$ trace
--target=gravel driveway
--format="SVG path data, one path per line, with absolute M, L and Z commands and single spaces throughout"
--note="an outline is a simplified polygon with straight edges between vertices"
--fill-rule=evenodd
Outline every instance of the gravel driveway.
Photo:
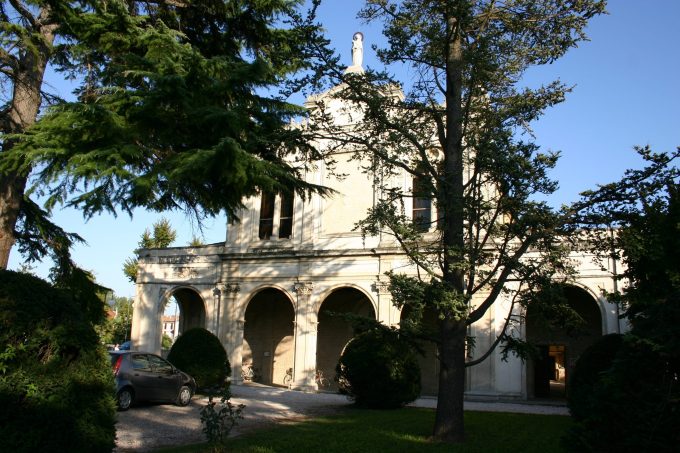
M 172 405 L 152 405 L 136 406 L 125 412 L 118 412 L 117 435 L 117 452 L 139 452 L 148 451 L 161 447 L 204 442 L 205 438 L 201 430 L 200 411 L 208 399 L 195 397 L 187 407 L 179 407 Z M 244 418 L 232 432 L 232 436 L 286 421 L 300 420 L 309 417 L 334 414 L 349 406 L 349 402 L 344 395 L 325 393 L 307 393 L 253 384 L 253 385 L 232 385 L 232 402 L 245 404 Z M 565 406 L 487 402 L 465 402 L 465 410 L 552 414 L 567 415 L 568 411 Z M 421 398 L 411 405 L 421 407 L 435 407 L 437 401 L 433 398 Z
M 200 411 L 208 399 L 195 397 L 187 407 L 168 405 L 150 405 L 136 406 L 125 412 L 118 412 L 117 435 L 117 452 L 139 452 L 152 450 L 159 447 L 204 442 L 205 438 L 201 430 Z M 285 421 L 299 420 L 312 416 L 334 414 L 350 404 L 346 397 L 337 394 L 323 393 L 307 393 L 253 384 L 254 385 L 232 385 L 232 402 L 245 404 L 244 419 L 239 421 L 239 425 L 232 431 L 232 436 Z

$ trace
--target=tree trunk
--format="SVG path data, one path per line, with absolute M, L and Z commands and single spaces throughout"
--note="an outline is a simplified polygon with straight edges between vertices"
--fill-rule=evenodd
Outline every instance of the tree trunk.
M 465 441 L 464 420 L 465 363 L 465 350 L 466 326 L 465 320 L 458 320 L 444 319 L 440 324 L 441 339 L 439 354 L 440 363 L 439 384 L 439 390 L 433 436 L 438 441 L 459 443 Z
M 13 95 L 6 117 L 3 121 L 2 132 L 11 134 L 22 133 L 29 127 L 34 124 L 41 104 L 41 87 L 46 66 L 50 55 L 56 27 L 50 20 L 50 11 L 48 7 L 43 7 L 35 21 L 36 29 L 28 31 L 39 35 L 34 39 L 35 51 L 23 50 L 12 77 L 13 87 Z M 22 203 L 27 179 L 28 171 L 24 173 L 13 173 L 2 175 L 0 179 L 0 269 L 7 269 L 11 249 L 15 242 L 15 229 Z M 12 149 L 14 142 L 7 139 L 3 145 L 3 153 Z
M 0 269 L 7 269 L 11 249 L 15 241 L 15 227 L 17 220 L 26 183 L 26 178 L 16 174 L 11 174 L 0 177 Z
M 444 257 L 443 280 L 449 290 L 462 296 L 464 289 L 464 274 L 462 268 L 458 263 L 464 258 L 464 200 L 463 196 L 462 87 L 463 50 L 458 21 L 456 17 L 447 17 L 449 36 L 446 59 L 447 84 L 446 89 L 446 140 L 444 144 L 444 182 L 438 189 L 438 204 L 444 209 L 443 236 Z M 436 440 L 448 442 L 463 442 L 465 437 L 464 431 L 463 408 L 465 373 L 465 353 L 466 319 L 452 310 L 440 324 L 441 341 L 440 348 L 440 368 L 438 401 L 433 436 Z

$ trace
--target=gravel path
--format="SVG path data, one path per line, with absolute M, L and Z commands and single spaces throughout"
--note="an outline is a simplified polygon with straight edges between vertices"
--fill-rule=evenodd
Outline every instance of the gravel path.
M 179 407 L 172 405 L 152 405 L 136 406 L 125 412 L 118 412 L 117 435 L 117 452 L 139 452 L 148 451 L 161 447 L 203 442 L 205 438 L 201 430 L 200 411 L 208 399 L 195 397 L 187 407 Z M 325 393 L 307 393 L 253 384 L 253 385 L 232 385 L 232 402 L 245 404 L 244 418 L 232 432 L 232 436 L 284 422 L 300 420 L 310 417 L 334 414 L 348 407 L 350 403 L 344 395 Z M 548 405 L 492 402 L 465 402 L 465 410 L 548 414 L 569 415 L 566 407 L 558 405 Z M 435 408 L 437 400 L 433 398 L 421 398 L 410 406 Z

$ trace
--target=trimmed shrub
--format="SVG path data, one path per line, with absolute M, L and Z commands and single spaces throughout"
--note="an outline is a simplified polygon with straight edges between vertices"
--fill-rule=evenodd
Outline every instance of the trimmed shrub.
M 398 408 L 416 399 L 421 392 L 420 370 L 415 351 L 411 344 L 403 340 L 395 331 L 384 329 L 374 329 L 360 334 L 350 341 L 343 353 L 336 368 L 336 379 L 339 383 L 341 391 L 348 394 L 358 406 L 372 408 Z
M 102 320 L 98 314 L 103 312 L 103 304 L 97 297 L 84 289 L 76 290 L 59 289 L 36 277 L 11 271 L 0 271 L 0 408 L 0 437 L 3 451 L 26 452 L 58 452 L 65 451 L 96 452 L 111 451 L 115 445 L 115 425 L 114 382 L 109 359 L 95 332 L 95 324 Z
M 588 451 L 615 451 L 676 452 L 680 443 L 680 383 L 680 364 L 664 355 L 647 340 L 628 334 L 623 336 L 620 348 L 608 369 L 603 372 L 589 391 L 591 399 L 587 407 L 588 412 L 580 413 L 578 418 L 574 417 L 575 423 L 563 441 L 563 445 L 569 450 L 577 452 Z
M 593 395 L 597 383 L 601 380 L 603 373 L 609 369 L 622 344 L 622 334 L 608 334 L 600 338 L 583 352 L 576 362 L 569 381 L 569 392 L 567 396 L 569 410 L 574 419 L 580 420 L 588 416 L 592 411 L 594 402 Z
M 177 338 L 169 352 L 168 359 L 172 364 L 194 377 L 198 388 L 207 389 L 226 385 L 226 378 L 231 375 L 231 368 L 224 348 L 217 337 L 204 328 L 194 328 L 185 332 Z

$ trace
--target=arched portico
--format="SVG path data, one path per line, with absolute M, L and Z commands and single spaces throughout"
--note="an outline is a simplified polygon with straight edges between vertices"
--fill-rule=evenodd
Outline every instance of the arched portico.
M 287 370 L 293 367 L 295 353 L 294 348 L 294 319 L 295 315 L 292 301 L 284 292 L 278 289 L 269 287 L 261 290 L 254 295 L 247 304 L 244 317 L 245 321 L 244 328 L 242 354 L 242 364 L 243 368 L 253 367 L 256 380 L 264 384 L 283 385 Z
M 438 383 L 440 366 L 439 362 L 437 345 L 435 341 L 419 341 L 420 350 L 417 354 L 419 364 L 421 372 L 421 393 L 424 395 L 436 395 L 438 392 Z M 437 327 L 437 316 L 434 310 L 430 307 L 426 307 L 420 320 L 421 329 L 425 335 L 434 337 L 438 334 Z M 401 325 L 412 320 L 412 308 L 406 305 L 401 312 Z
M 180 287 L 174 289 L 169 292 L 162 306 L 164 308 L 172 296 L 175 299 L 179 310 L 179 316 L 177 337 L 189 329 L 198 327 L 202 328 L 206 328 L 206 308 L 204 300 L 196 290 L 190 287 Z
M 588 346 L 602 336 L 604 327 L 602 312 L 597 300 L 587 290 L 577 286 L 565 285 L 563 289 L 563 294 L 568 304 L 581 319 L 582 323 L 574 328 L 560 328 L 552 324 L 547 324 L 536 311 L 529 307 L 526 314 L 526 339 L 538 347 L 538 357 L 528 361 L 526 367 L 527 397 L 532 398 L 562 398 L 566 396 L 570 375 L 578 358 Z
M 326 296 L 320 306 L 318 313 L 318 327 L 317 340 L 316 363 L 317 370 L 321 371 L 328 380 L 330 388 L 337 388 L 333 379 L 337 362 L 345 346 L 354 337 L 354 331 L 350 323 L 341 317 L 333 314 L 349 313 L 375 319 L 376 311 L 372 302 L 362 291 L 352 287 L 343 287 L 335 289 Z

